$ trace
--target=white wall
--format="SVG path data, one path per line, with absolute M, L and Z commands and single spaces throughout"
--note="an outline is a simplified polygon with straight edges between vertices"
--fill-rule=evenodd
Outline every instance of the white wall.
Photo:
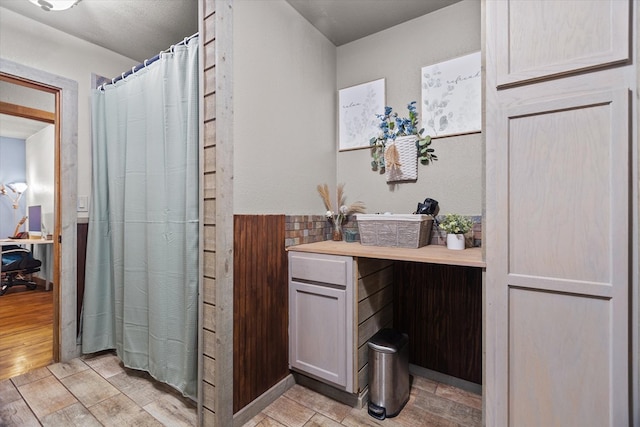
M 241 214 L 254 213 L 321 214 L 325 211 L 316 190 L 317 184 L 326 182 L 331 186 L 335 186 L 336 168 L 335 161 L 336 47 L 283 0 L 262 1 L 242 0 L 234 3 L 234 213 Z
M 480 1 L 467 0 L 337 48 L 337 88 L 339 89 L 381 78 L 386 78 L 386 104 L 393 107 L 401 116 L 406 117 L 406 105 L 413 100 L 421 104 L 421 82 L 420 72 L 422 67 L 481 50 L 481 16 Z M 346 182 L 347 194 L 351 200 L 362 200 L 367 206 L 369 212 L 412 213 L 416 208 L 418 202 L 429 196 L 439 201 L 441 213 L 455 212 L 467 215 L 478 215 L 482 213 L 482 141 L 480 133 L 461 136 L 435 139 L 432 145 L 439 160 L 427 166 L 418 165 L 418 182 L 395 185 L 387 185 L 384 175 L 372 171 L 370 166 L 371 158 L 369 149 L 341 152 L 337 153 L 337 182 Z
M 25 146 L 26 140 L 16 138 L 0 137 L 0 183 L 5 185 L 9 183 L 26 181 L 25 164 L 26 153 Z M 16 195 L 7 187 L 5 196 L 0 195 L 0 239 L 12 236 L 19 219 L 26 213 L 26 200 L 23 196 L 19 201 L 18 210 L 13 210 L 13 201 Z M 22 231 L 26 230 L 23 225 Z
M 89 195 L 91 187 L 90 111 L 91 72 L 108 77 L 116 76 L 136 65 L 136 61 L 72 36 L 0 7 L 0 56 L 5 59 L 70 79 L 78 81 L 78 195 Z M 87 217 L 86 213 L 78 213 L 79 217 Z
M 27 182 L 29 186 L 25 194 L 27 206 L 37 205 L 41 205 L 42 222 L 45 226 L 47 233 L 52 234 L 54 225 L 54 180 L 55 128 L 53 125 L 49 125 L 30 137 L 26 141 L 26 172 Z
M 241 0 L 234 2 L 234 213 L 268 213 L 321 214 L 324 210 L 315 188 L 318 183 L 326 182 L 333 188 L 336 182 L 345 182 L 349 202 L 358 199 L 366 203 L 369 211 L 412 212 L 418 201 L 428 196 L 439 200 L 443 212 L 454 211 L 466 214 L 479 214 L 481 210 L 481 136 L 477 134 L 440 139 L 433 142 L 440 161 L 430 166 L 419 165 L 418 183 L 389 187 L 383 177 L 371 171 L 369 150 L 360 150 L 337 153 L 337 131 L 336 110 L 338 89 L 382 77 L 387 79 L 387 104 L 401 110 L 410 100 L 420 101 L 420 67 L 480 50 L 480 2 L 468 0 L 379 33 L 337 48 L 283 0 Z M 41 24 L 0 7 L 0 54 L 3 58 L 78 81 L 79 90 L 78 161 L 78 195 L 90 195 L 90 88 L 92 72 L 106 76 L 115 76 L 135 65 L 135 61 Z

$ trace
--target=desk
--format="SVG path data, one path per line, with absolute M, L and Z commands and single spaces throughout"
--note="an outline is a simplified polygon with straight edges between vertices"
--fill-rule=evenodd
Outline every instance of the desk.
M 5 244 L 26 245 L 53 244 L 53 240 L 52 239 L 46 240 L 48 239 L 0 239 L 0 244 Z
M 44 249 L 42 254 L 33 254 L 35 258 L 42 261 L 42 265 L 41 270 L 44 274 L 45 286 L 45 290 L 50 290 L 50 282 L 51 284 L 53 279 L 52 270 L 52 251 L 53 239 L 0 239 L 0 245 L 7 245 L 11 244 L 16 245 L 31 245 L 31 251 L 34 252 L 34 245 L 47 245 Z
M 287 247 L 289 252 L 352 257 L 354 264 L 354 298 L 353 304 L 354 320 L 354 336 L 356 336 L 358 360 L 355 370 L 360 369 L 359 376 L 355 383 L 361 386 L 366 382 L 366 373 L 362 371 L 366 354 L 366 340 L 381 326 L 391 324 L 409 334 L 411 342 L 410 351 L 410 361 L 417 367 L 428 371 L 423 374 L 429 378 L 432 372 L 444 374 L 448 377 L 469 382 L 470 389 L 477 391 L 481 382 L 482 271 L 486 267 L 481 248 L 470 248 L 460 251 L 449 250 L 445 246 L 429 245 L 417 249 L 371 246 L 341 241 L 324 241 Z M 447 383 L 447 378 L 431 377 Z M 463 386 L 457 380 L 453 380 L 457 386 Z
M 349 256 L 365 258 L 370 258 L 438 264 L 486 268 L 486 264 L 483 260 L 481 248 L 470 248 L 460 251 L 450 250 L 440 245 L 429 245 L 416 249 L 390 247 L 368 246 L 356 242 L 350 243 L 342 241 L 322 241 L 314 243 L 297 245 L 287 248 L 295 251 Z

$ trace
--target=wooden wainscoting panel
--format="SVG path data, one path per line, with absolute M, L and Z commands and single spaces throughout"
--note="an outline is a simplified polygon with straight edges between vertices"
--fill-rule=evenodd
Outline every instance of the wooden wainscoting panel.
M 480 384 L 482 379 L 482 270 L 478 268 L 404 262 L 397 262 L 394 283 L 394 327 L 409 335 L 409 361 L 413 364 Z
M 88 223 L 78 223 L 77 226 L 77 333 L 80 333 L 80 318 L 82 310 L 84 292 L 85 282 L 86 256 L 88 228 Z
M 234 385 L 234 396 L 233 413 L 237 412 L 288 375 L 288 304 L 287 255 L 285 249 L 285 215 L 234 215 Z

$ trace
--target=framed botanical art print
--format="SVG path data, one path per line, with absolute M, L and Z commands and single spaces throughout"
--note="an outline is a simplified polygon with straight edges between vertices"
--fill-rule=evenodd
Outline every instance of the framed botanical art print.
M 480 51 L 472 54 L 467 55 L 422 68 L 422 125 L 427 133 L 433 138 L 477 132 L 481 131 L 481 60 Z
M 349 150 L 369 147 L 369 140 L 379 132 L 377 114 L 383 114 L 385 105 L 385 78 L 339 90 L 339 151 Z

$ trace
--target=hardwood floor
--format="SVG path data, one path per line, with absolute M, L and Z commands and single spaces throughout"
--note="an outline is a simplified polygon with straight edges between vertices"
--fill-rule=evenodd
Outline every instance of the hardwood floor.
M 31 370 L 49 365 L 53 362 L 53 292 L 39 289 L 31 291 L 22 286 L 12 288 L 4 295 L 0 297 L 0 381 L 6 379 L 20 375 Z

